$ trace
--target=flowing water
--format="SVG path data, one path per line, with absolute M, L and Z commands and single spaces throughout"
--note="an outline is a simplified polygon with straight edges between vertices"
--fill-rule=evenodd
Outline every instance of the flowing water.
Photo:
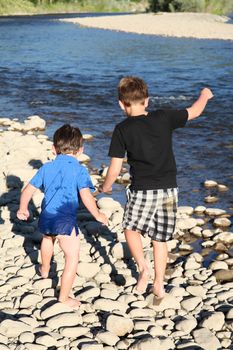
M 233 41 L 158 37 L 84 28 L 74 24 L 58 21 L 59 16 L 12 17 L 0 18 L 0 117 L 18 118 L 22 120 L 31 115 L 36 114 L 47 120 L 47 134 L 51 137 L 55 129 L 65 123 L 70 123 L 81 128 L 83 133 L 90 133 L 94 135 L 94 140 L 85 144 L 85 151 L 91 158 L 91 165 L 99 169 L 102 163 L 108 164 L 107 154 L 111 133 L 115 124 L 124 119 L 117 102 L 116 87 L 120 78 L 125 75 L 136 75 L 142 77 L 148 83 L 150 92 L 150 108 L 188 108 L 197 97 L 201 88 L 208 86 L 213 90 L 215 98 L 211 100 L 202 116 L 196 120 L 189 123 L 187 127 L 176 131 L 174 137 L 174 147 L 178 168 L 178 182 L 180 189 L 180 204 L 193 206 L 205 204 L 203 198 L 210 193 L 202 186 L 205 179 L 213 179 L 230 187 L 229 191 L 221 194 L 210 192 L 219 196 L 219 201 L 213 205 L 208 203 L 208 207 L 219 207 L 231 211 L 232 206 L 233 152 L 233 119 L 232 115 L 233 105 Z M 125 199 L 122 187 L 117 185 L 112 196 L 123 203 Z

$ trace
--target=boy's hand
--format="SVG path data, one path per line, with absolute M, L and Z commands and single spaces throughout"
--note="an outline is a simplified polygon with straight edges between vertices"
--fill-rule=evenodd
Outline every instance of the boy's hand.
M 212 91 L 208 88 L 204 88 L 203 90 L 202 88 L 201 95 L 205 96 L 208 100 L 212 98 L 213 98 L 214 95 L 213 95 Z
M 17 212 L 17 218 L 20 220 L 24 220 L 24 221 L 28 219 L 30 215 L 30 214 L 28 210 L 20 210 L 20 208 Z
M 100 222 L 105 225 L 109 224 L 108 223 L 108 219 L 105 215 L 105 214 L 99 212 L 98 217 L 97 215 L 96 220 Z
M 112 193 L 112 187 L 108 188 L 105 188 L 104 185 L 100 185 L 98 188 L 98 190 L 101 194 L 102 192 L 105 193 Z

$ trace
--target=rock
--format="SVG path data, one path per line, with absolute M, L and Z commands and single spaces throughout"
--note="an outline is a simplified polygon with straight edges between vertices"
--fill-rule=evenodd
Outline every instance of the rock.
M 179 206 L 177 212 L 177 214 L 186 215 L 192 215 L 194 211 L 194 209 L 190 206 Z
M 98 207 L 101 209 L 107 209 L 112 210 L 112 212 L 118 211 L 117 210 L 122 208 L 120 203 L 114 200 L 110 197 L 101 197 L 97 202 Z
M 226 262 L 222 261 L 215 261 L 211 263 L 209 267 L 210 269 L 214 271 L 215 270 L 222 270 L 220 269 L 228 270 L 228 266 Z
M 207 208 L 205 212 L 206 215 L 213 216 L 217 216 L 222 215 L 226 213 L 226 211 L 221 209 L 215 208 Z
M 23 297 L 20 303 L 20 308 L 28 308 L 32 306 L 36 306 L 38 302 L 39 303 L 42 299 L 42 296 L 37 294 L 31 293 L 32 294 L 28 294 L 24 296 Z
M 124 258 L 126 259 L 131 257 L 131 254 L 128 246 L 126 242 L 117 242 L 113 247 L 111 251 L 112 256 L 116 259 L 120 260 Z
M 52 317 L 46 322 L 46 326 L 47 326 L 52 330 L 64 327 L 69 327 L 76 326 L 82 323 L 82 317 L 76 312 L 77 313 L 71 312 L 73 313 L 65 313 L 57 315 Z
M 98 263 L 92 263 L 80 262 L 78 266 L 78 275 L 85 278 L 90 279 L 94 277 L 100 270 L 100 267 Z
M 42 345 L 46 345 L 46 347 L 53 347 L 57 345 L 57 341 L 52 336 L 48 334 L 43 334 L 45 335 L 42 335 L 36 338 L 36 344 Z
M 21 333 L 29 331 L 30 332 L 31 330 L 31 326 L 20 321 L 8 319 L 6 319 L 2 321 L 0 327 L 0 334 L 1 332 L 5 335 L 10 338 L 18 337 Z
M 102 344 L 92 343 L 88 343 L 80 345 L 80 350 L 103 350 L 104 348 Z M 74 350 L 73 348 L 70 350 Z
M 209 195 L 210 196 L 206 196 L 204 199 L 205 202 L 208 203 L 214 203 L 218 201 L 218 197 Z
M 89 134 L 83 134 L 83 139 L 86 140 L 92 140 L 94 138 L 93 135 Z
M 214 275 L 217 281 L 230 281 L 232 280 L 233 282 L 233 270 L 218 270 L 218 271 L 214 273 Z
M 203 299 L 206 295 L 206 289 L 201 286 L 188 286 L 185 290 L 193 296 L 199 297 Z
M 225 218 L 216 218 L 214 221 L 213 225 L 217 227 L 229 227 L 231 225 L 231 221 L 229 219 Z
M 189 312 L 197 308 L 198 305 L 202 302 L 202 298 L 198 297 L 189 297 L 187 298 L 182 301 L 181 300 L 181 305 L 183 309 Z
M 124 312 L 127 310 L 128 306 L 127 304 L 120 302 L 116 300 L 107 299 L 101 298 L 100 298 L 96 300 L 93 305 L 96 310 L 100 310 L 108 312 L 111 312 L 115 310 L 120 310 Z
M 115 315 L 110 315 L 107 319 L 106 325 L 106 329 L 110 332 L 120 337 L 132 332 L 134 325 L 132 320 L 128 318 Z
M 196 226 L 197 224 L 196 219 L 192 218 L 183 218 L 181 219 L 177 219 L 177 228 L 181 230 L 189 230 Z
M 25 343 L 24 345 L 24 349 L 22 350 L 46 350 L 48 349 L 46 345 L 37 344 L 33 343 Z
M 220 242 L 229 244 L 233 244 L 233 233 L 231 232 L 223 232 L 218 234 L 212 239 L 216 242 Z
M 160 347 L 160 342 L 159 338 L 145 338 L 147 339 L 142 339 L 137 342 L 134 345 L 130 346 L 129 350 L 144 350 L 161 349 L 167 349 L 165 348 Z
M 222 347 L 218 339 L 211 331 L 206 328 L 200 328 L 202 329 L 197 329 L 193 331 L 193 335 L 195 342 L 199 345 L 205 350 L 217 350 Z
M 230 190 L 229 189 L 226 185 L 220 184 L 218 184 L 217 187 L 218 191 L 223 192 Z
M 40 290 L 47 289 L 51 288 L 52 286 L 52 280 L 47 278 L 48 279 L 42 279 L 36 280 L 33 284 L 33 288 L 40 291 Z
M 200 326 L 206 328 L 210 330 L 217 331 L 221 330 L 223 327 L 225 322 L 225 318 L 223 313 L 221 312 L 213 312 L 215 313 L 210 313 L 203 318 L 200 324 Z
M 175 326 L 176 330 L 178 330 L 184 332 L 184 334 L 190 334 L 193 329 L 197 326 L 197 321 L 194 317 L 190 317 L 185 319 L 184 319 L 177 322 Z
M 102 331 L 97 334 L 97 338 L 102 342 L 105 344 L 112 346 L 115 346 L 116 344 L 120 339 L 118 336 L 108 331 Z
M 157 300 L 153 294 L 154 293 L 150 293 L 146 298 L 149 307 L 153 309 L 154 311 L 159 312 L 163 311 L 167 309 L 170 309 L 172 305 L 172 309 L 178 310 L 181 308 L 179 300 L 174 296 L 166 293 L 164 298 L 161 300 Z
M 227 313 L 226 316 L 226 320 L 233 320 L 233 307 L 231 307 Z
M 196 208 L 195 206 L 194 212 L 197 213 L 204 213 L 206 209 L 206 207 L 204 206 L 197 206 Z
M 57 302 L 52 305 L 45 308 L 41 313 L 41 318 L 45 320 L 54 316 L 65 313 L 69 312 L 72 313 L 73 311 L 70 307 L 60 302 Z
M 85 301 L 90 298 L 95 298 L 99 296 L 100 294 L 100 289 L 96 287 L 89 287 L 89 288 L 87 287 L 80 291 L 82 292 L 78 294 L 78 299 L 82 301 Z
M 213 180 L 206 180 L 204 183 L 204 187 L 207 188 L 212 188 L 217 186 L 217 182 Z
M 83 153 L 79 155 L 78 154 L 77 158 L 79 162 L 84 163 L 89 162 L 90 161 L 90 157 L 87 155 Z
M 70 338 L 77 338 L 82 336 L 88 333 L 91 330 L 87 327 L 79 326 L 75 326 L 71 327 L 68 327 L 60 328 L 59 331 L 62 336 Z
M 35 338 L 35 335 L 31 332 L 24 332 L 20 334 L 19 337 L 19 342 L 23 344 L 26 343 L 33 343 Z

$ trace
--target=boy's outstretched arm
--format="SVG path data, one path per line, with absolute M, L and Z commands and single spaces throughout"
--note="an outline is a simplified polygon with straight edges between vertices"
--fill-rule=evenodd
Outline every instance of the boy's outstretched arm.
M 80 196 L 82 200 L 83 203 L 88 210 L 94 217 L 96 220 L 106 225 L 108 224 L 108 220 L 106 216 L 103 213 L 99 212 L 96 202 L 94 198 L 91 193 L 89 188 L 82 188 L 80 191 Z
M 20 199 L 20 206 L 18 211 L 17 212 L 17 218 L 21 220 L 27 220 L 30 215 L 28 208 L 28 205 L 34 193 L 34 192 L 38 189 L 30 184 L 28 184 L 24 189 L 22 192 Z
M 190 108 L 187 108 L 188 114 L 188 120 L 194 119 L 195 118 L 199 116 L 203 111 L 209 99 L 210 99 L 214 96 L 212 92 L 209 88 L 204 88 L 201 92 L 199 97 L 193 104 Z
M 106 177 L 104 182 L 102 186 L 99 187 L 99 190 L 103 192 L 111 192 L 112 190 L 112 185 L 115 181 L 120 173 L 122 166 L 122 165 L 124 158 L 117 158 L 113 157 L 111 160 L 110 165 L 108 169 Z

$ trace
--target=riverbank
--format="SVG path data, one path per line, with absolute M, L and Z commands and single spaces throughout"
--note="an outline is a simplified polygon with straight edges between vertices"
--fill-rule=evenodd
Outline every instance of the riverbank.
M 65 19 L 63 21 L 70 22 L 84 26 L 96 28 L 144 34 L 177 37 L 182 37 L 204 39 L 212 39 L 233 40 L 233 24 L 227 23 L 230 19 L 228 17 L 202 13 L 160 13 L 158 14 L 144 14 L 122 15 L 112 17 L 108 16 L 100 17 L 92 17 Z
M 148 7 L 148 3 L 146 0 L 139 3 L 137 3 L 130 1 L 125 2 L 113 0 L 109 1 L 95 1 L 73 2 L 74 3 L 64 2 L 40 2 L 34 3 L 30 1 L 26 0 L 20 0 L 16 1 L 12 0 L 0 0 L 0 16 L 30 15 L 48 14 L 69 13 L 105 12 L 145 12 Z
M 0 216 L 1 222 L 0 251 L 1 255 L 0 268 L 0 342 L 5 349 L 16 350 L 20 347 L 29 350 L 55 348 L 59 350 L 71 350 L 78 348 L 82 350 L 158 349 L 162 350 L 198 348 L 216 350 L 222 348 L 230 350 L 232 346 L 231 336 L 233 331 L 233 257 L 231 251 L 233 244 L 233 235 L 230 231 L 230 215 L 225 211 L 218 208 L 198 207 L 179 207 L 176 232 L 173 240 L 168 243 L 169 259 L 166 274 L 166 296 L 159 304 L 147 288 L 145 293 L 138 295 L 134 290 L 138 274 L 126 244 L 121 224 L 123 212 L 122 206 L 112 197 L 97 197 L 97 205 L 109 218 L 108 228 L 102 226 L 82 207 L 78 213 L 81 242 L 80 262 L 73 290 L 75 296 L 81 300 L 81 308 L 75 311 L 56 301 L 64 262 L 60 247 L 55 243 L 55 252 L 50 274 L 48 279 L 42 279 L 38 274 L 41 235 L 37 229 L 38 214 L 43 195 L 38 191 L 31 202 L 30 209 L 31 214 L 29 222 L 20 222 L 16 217 L 21 189 L 43 163 L 54 158 L 51 149 L 52 143 L 45 134 L 46 121 L 35 115 L 21 123 L 7 118 L 0 118 L 1 127 L 0 136 L 1 140 L 0 159 L 2 171 L 0 175 Z M 143 244 L 150 271 L 149 287 L 153 280 L 153 257 L 150 239 L 144 237 Z M 91 175 L 95 187 L 103 181 L 107 168 L 100 172 L 92 170 Z M 119 179 L 123 186 L 129 180 L 127 172 L 123 172 Z M 211 251 L 215 255 L 206 268 L 205 258 Z M 89 156 L 83 156 L 79 160 L 88 166 Z M 217 187 L 216 182 L 205 182 L 206 187 Z M 196 251 L 197 241 L 202 248 L 202 254 Z M 87 141 L 93 137 L 87 134 L 83 136 Z

